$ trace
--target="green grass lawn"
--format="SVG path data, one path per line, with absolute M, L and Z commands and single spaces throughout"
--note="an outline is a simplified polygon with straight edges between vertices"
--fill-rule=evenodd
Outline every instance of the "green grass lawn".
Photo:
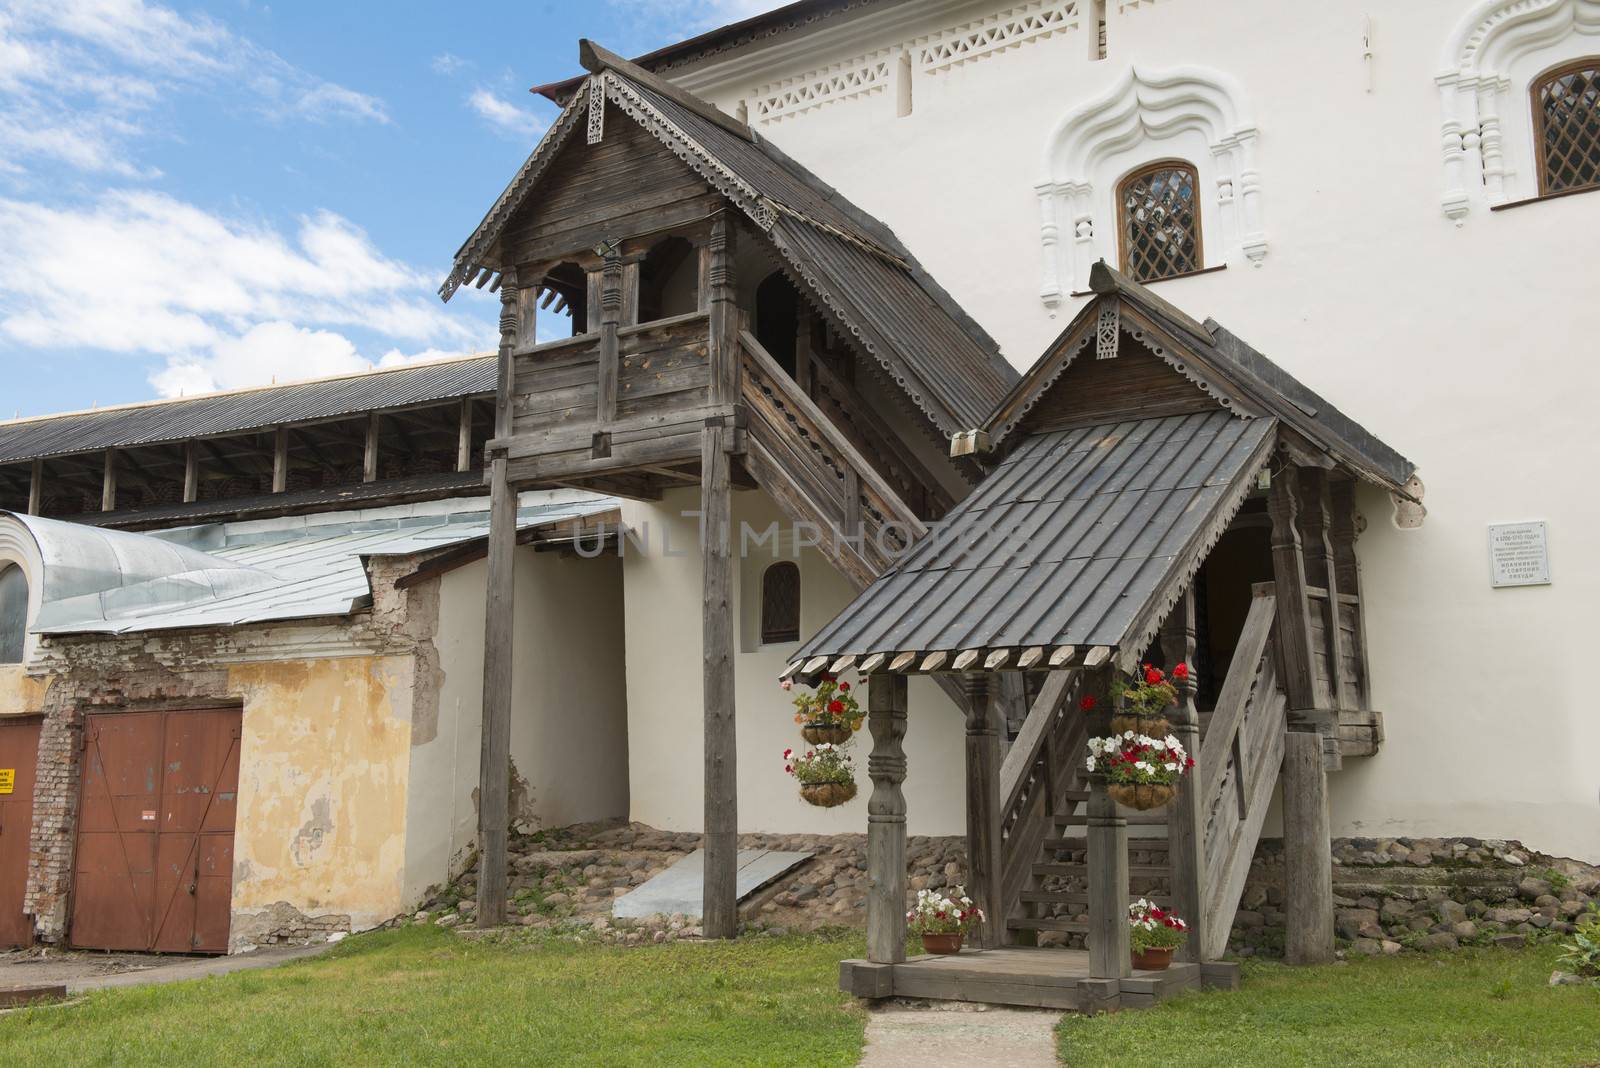
M 1092 1018 L 1065 1018 L 1057 1030 L 1060 1059 L 1072 1068 L 1108 1065 L 1223 1066 L 1231 1067 L 1325 1065 L 1395 1068 L 1461 1066 L 1553 1068 L 1600 1064 L 1600 989 L 1547 986 L 1559 949 L 1545 946 L 1521 951 L 1467 950 L 1446 955 L 1356 959 L 1346 964 L 1297 969 L 1263 962 L 1246 963 L 1242 991 L 1193 993 L 1152 1010 Z
M 356 937 L 322 957 L 276 968 L 176 984 L 99 992 L 74 1005 L 40 1008 L 0 1017 L 0 1063 L 9 1068 L 27 1065 L 205 1066 L 444 1065 L 456 1068 L 544 1065 L 855 1065 L 863 1044 L 864 1017 L 837 989 L 838 961 L 864 953 L 858 938 L 750 938 L 733 945 L 683 943 L 627 949 L 531 937 L 504 946 L 467 940 L 440 929 L 425 926 Z

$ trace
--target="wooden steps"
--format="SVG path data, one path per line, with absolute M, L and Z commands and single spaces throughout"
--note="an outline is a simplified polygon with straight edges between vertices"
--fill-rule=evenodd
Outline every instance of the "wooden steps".
M 1087 875 L 1087 863 L 1039 862 L 1031 866 L 1032 873 L 1037 876 L 1052 876 L 1083 877 Z M 1158 878 L 1170 875 L 1168 864 L 1129 864 L 1129 874 L 1131 878 L 1147 877 Z
M 1089 980 L 1089 959 L 1086 951 L 1050 948 L 1010 947 L 983 951 L 964 950 L 956 955 L 914 957 L 900 964 L 873 964 L 860 959 L 841 962 L 840 989 L 855 996 L 873 998 L 897 996 L 1049 1008 L 1082 1012 L 1145 1007 L 1213 981 L 1196 964 L 1178 963 L 1160 972 L 1137 971 L 1121 980 Z
M 1020 894 L 1020 900 L 1026 903 L 1037 904 L 1067 904 L 1088 905 L 1088 896 L 1087 892 L 1069 891 L 1026 890 Z M 1142 894 L 1141 896 L 1155 904 L 1165 907 L 1170 901 L 1170 895 Z

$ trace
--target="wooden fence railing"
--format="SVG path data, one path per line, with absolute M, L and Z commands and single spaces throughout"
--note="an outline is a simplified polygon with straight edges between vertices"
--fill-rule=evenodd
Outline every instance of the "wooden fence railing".
M 1029 884 L 1045 838 L 1054 830 L 1056 815 L 1062 814 L 1066 792 L 1079 784 L 1080 757 L 1086 739 L 1087 717 L 1076 712 L 1082 672 L 1072 669 L 1050 673 L 1003 762 L 1000 774 L 1002 865 L 1000 916 L 1012 915 Z

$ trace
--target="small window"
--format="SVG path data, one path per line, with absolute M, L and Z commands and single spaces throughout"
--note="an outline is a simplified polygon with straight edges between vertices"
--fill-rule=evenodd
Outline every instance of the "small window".
M 1600 57 L 1589 57 L 1547 73 L 1535 81 L 1532 92 L 1540 189 L 1542 195 L 1600 186 Z
M 1202 269 L 1201 231 L 1196 196 L 1198 181 L 1195 168 L 1186 162 L 1169 160 L 1153 164 L 1132 173 L 1117 187 L 1122 269 L 1137 281 L 1150 281 L 1194 272 Z
M 761 644 L 772 644 L 794 642 L 799 640 L 800 594 L 800 576 L 798 566 L 791 562 L 778 562 L 767 568 L 762 576 L 761 621 Z
M 640 264 L 639 274 L 638 319 L 641 323 L 693 313 L 698 309 L 698 262 L 693 244 L 681 237 L 669 236 L 653 246 Z
M 17 664 L 22 662 L 25 644 L 29 591 L 26 578 L 21 569 L 15 566 L 0 565 L 0 664 Z

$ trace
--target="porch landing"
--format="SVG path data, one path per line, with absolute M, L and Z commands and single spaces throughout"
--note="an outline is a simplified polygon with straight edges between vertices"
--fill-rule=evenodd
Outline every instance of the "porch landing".
M 959 954 L 915 956 L 900 964 L 880 964 L 858 959 L 841 961 L 840 989 L 863 998 L 908 997 L 1059 1009 L 1087 1013 L 1146 1007 L 1200 986 L 1236 989 L 1238 984 L 1237 965 L 1222 963 L 1175 963 L 1165 971 L 1137 971 L 1122 979 L 1092 979 L 1087 951 L 1052 948 L 1005 947 L 986 950 L 963 949 Z

